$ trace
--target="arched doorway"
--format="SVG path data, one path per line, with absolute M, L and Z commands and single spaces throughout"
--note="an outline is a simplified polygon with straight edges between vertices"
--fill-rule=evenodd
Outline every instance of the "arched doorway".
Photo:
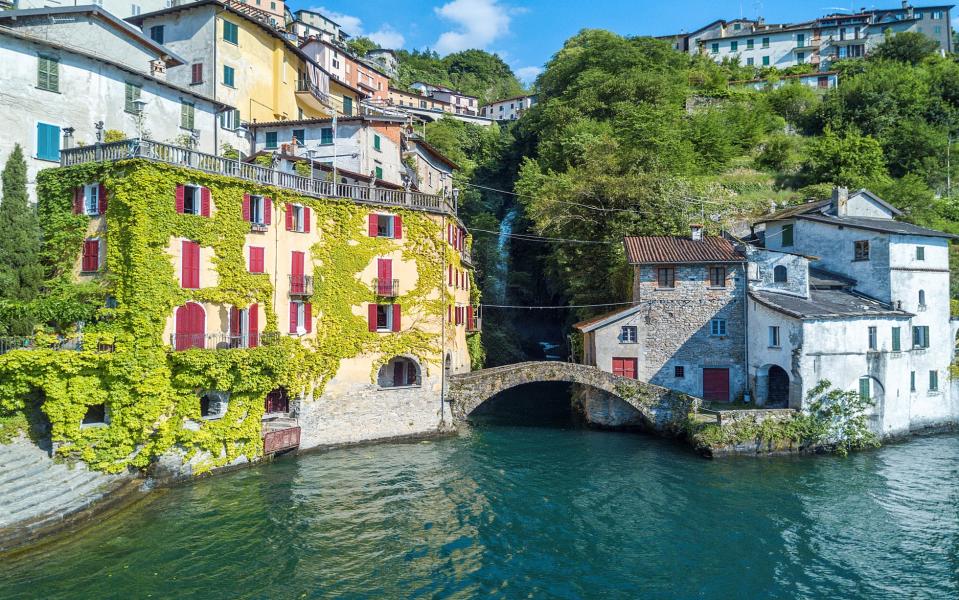
M 787 407 L 789 402 L 789 377 L 786 371 L 777 365 L 771 365 L 768 371 L 767 385 L 766 405 L 772 407 Z
M 205 348 L 205 310 L 197 303 L 190 302 L 176 309 L 175 322 L 174 349 L 179 350 L 185 350 L 191 348 Z
M 418 364 L 414 359 L 403 356 L 398 356 L 391 359 L 379 369 L 377 377 L 377 383 L 380 388 L 387 388 L 408 387 L 421 385 L 422 381 L 420 368 Z

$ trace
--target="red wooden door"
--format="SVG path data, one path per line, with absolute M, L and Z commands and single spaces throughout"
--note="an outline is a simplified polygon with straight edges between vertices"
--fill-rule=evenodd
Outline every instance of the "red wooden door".
M 726 368 L 703 368 L 703 399 L 713 401 L 728 402 L 730 393 L 729 370 Z
M 191 348 L 203 348 L 205 333 L 205 316 L 201 306 L 191 302 L 177 308 L 175 323 L 175 350 L 185 350 Z
M 637 358 L 613 358 L 612 361 L 614 375 L 634 379 L 637 377 Z
M 291 276 L 291 294 L 301 294 L 305 293 L 304 264 L 304 253 L 299 251 L 293 251 L 292 253 Z
M 378 294 L 385 296 L 392 296 L 392 259 L 378 259 L 377 278 L 378 276 Z

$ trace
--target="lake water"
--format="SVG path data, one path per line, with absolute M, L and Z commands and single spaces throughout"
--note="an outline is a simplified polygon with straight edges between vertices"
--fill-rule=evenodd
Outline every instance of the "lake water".
M 425 442 L 356 447 L 289 458 L 158 493 L 108 521 L 60 542 L 0 561 L 0 598 L 403 598 L 410 597 L 597 598 L 794 598 L 798 597 L 949 598 L 959 597 L 959 435 L 923 438 L 846 458 L 822 457 L 704 460 L 677 444 L 640 434 L 590 431 L 569 421 L 563 408 L 531 417 L 522 407 L 506 417 L 488 418 L 461 436 Z

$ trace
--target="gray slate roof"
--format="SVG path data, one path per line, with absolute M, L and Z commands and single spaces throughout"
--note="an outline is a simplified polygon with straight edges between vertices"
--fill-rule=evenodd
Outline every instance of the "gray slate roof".
M 751 291 L 749 297 L 769 308 L 796 318 L 806 320 L 857 317 L 873 317 L 910 318 L 915 315 L 905 311 L 896 310 L 881 302 L 841 289 L 811 289 L 809 299 L 778 293 L 762 291 Z
M 852 288 L 857 284 L 856 280 L 840 274 L 816 267 L 809 267 L 809 286 L 822 289 L 827 288 L 834 288 L 841 289 Z
M 827 215 L 808 214 L 799 216 L 798 218 L 835 225 L 892 234 L 959 239 L 956 235 L 921 227 L 913 224 L 889 219 L 858 217 L 835 217 Z

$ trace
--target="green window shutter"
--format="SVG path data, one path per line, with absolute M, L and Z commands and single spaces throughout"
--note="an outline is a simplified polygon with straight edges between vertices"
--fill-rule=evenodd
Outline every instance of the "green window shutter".
M 378 180 L 383 178 L 383 171 L 381 167 L 377 166 L 376 168 L 375 166 L 375 176 Z
M 899 327 L 893 327 L 892 330 L 892 351 L 897 352 L 901 351 L 901 342 L 900 333 L 901 331 Z
M 43 123 L 37 123 L 37 158 L 45 160 L 58 161 L 60 157 L 59 155 L 60 145 L 60 128 L 56 126 Z
M 238 44 L 238 26 L 234 23 L 224 20 L 223 33 L 223 37 L 225 41 L 235 44 Z
M 374 135 L 374 149 L 378 151 L 382 150 L 381 149 L 381 139 L 379 135 Z
M 187 129 L 193 130 L 195 123 L 195 106 L 191 103 L 185 102 L 181 102 L 181 127 Z
M 323 128 L 321 131 L 321 144 L 333 144 L 333 132 L 332 128 Z
M 782 225 L 782 234 L 781 245 L 785 247 L 786 246 L 791 246 L 794 244 L 793 233 L 793 224 Z
M 343 114 L 346 116 L 352 116 L 353 112 L 353 99 L 348 96 L 343 96 Z
M 233 87 L 235 84 L 235 72 L 234 68 L 224 65 L 223 70 L 223 83 L 228 86 Z
M 137 112 L 137 108 L 134 102 L 140 99 L 141 87 L 137 85 L 129 83 L 125 83 L 125 112 L 135 113 Z
M 277 132 L 266 132 L 265 137 L 265 147 L 268 149 L 277 149 L 277 140 L 278 136 Z
M 929 373 L 929 391 L 938 391 L 938 372 L 932 369 Z
M 44 90 L 58 92 L 59 88 L 58 82 L 59 76 L 59 62 L 57 59 L 43 56 L 38 56 L 37 87 Z
M 870 380 L 867 376 L 859 379 L 859 393 L 861 397 L 865 400 L 870 400 Z

